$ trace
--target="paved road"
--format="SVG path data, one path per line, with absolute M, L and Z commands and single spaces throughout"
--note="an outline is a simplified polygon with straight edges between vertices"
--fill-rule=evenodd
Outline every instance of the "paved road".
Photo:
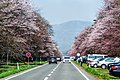
M 55 74 L 52 74 L 51 78 L 50 76 L 48 80 L 86 80 L 86 78 L 82 75 L 81 75 L 77 69 L 70 63 L 63 63 L 60 65 L 59 66 L 54 73 Z
M 63 62 L 56 64 L 50 64 L 50 65 L 48 64 L 44 66 L 33 70 L 18 76 L 10 78 L 4 79 L 5 80 L 96 80 L 92 77 L 93 78 L 88 78 L 92 76 L 88 75 L 90 76 L 83 75 L 85 74 L 80 72 L 82 71 L 77 70 L 75 67 L 72 63 L 61 63 Z

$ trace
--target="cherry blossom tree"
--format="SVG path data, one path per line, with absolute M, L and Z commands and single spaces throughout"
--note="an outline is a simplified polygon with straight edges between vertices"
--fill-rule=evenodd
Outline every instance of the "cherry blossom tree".
M 91 26 L 86 29 L 82 32 L 76 37 L 75 41 L 71 50 L 77 50 L 74 52 L 79 52 L 83 55 L 90 53 L 94 53 L 107 54 L 111 56 L 120 56 L 120 44 L 119 46 L 120 42 L 120 34 L 119 36 L 120 32 L 120 1 L 118 0 L 103 0 L 105 1 L 105 5 L 104 5 L 103 9 L 100 10 L 96 20 L 95 19 L 95 23 Z
M 54 54 L 53 52 L 57 51 L 57 49 L 56 44 L 54 47 L 53 44 L 55 44 L 51 37 L 53 34 L 52 27 L 53 26 L 49 25 L 48 21 L 41 17 L 40 14 L 39 14 L 33 10 L 27 1 L 28 0 L 1 0 L 0 5 L 0 52 L 1 50 L 0 57 L 1 61 L 4 61 L 4 59 L 9 58 L 9 60 L 14 59 L 20 61 L 25 59 L 25 53 L 27 52 L 31 52 L 33 58 L 34 57 L 39 57 L 42 53 L 42 56 L 44 56 L 48 54 L 51 54 L 51 50 L 52 52 Z M 48 47 L 47 44 L 50 44 Z M 58 52 L 59 54 L 59 51 Z

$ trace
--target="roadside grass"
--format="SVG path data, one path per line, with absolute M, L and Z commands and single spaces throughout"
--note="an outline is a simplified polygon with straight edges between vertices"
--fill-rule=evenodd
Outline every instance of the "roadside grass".
M 89 73 L 94 76 L 99 80 L 120 80 L 120 77 L 117 77 L 110 75 L 108 70 L 106 69 L 97 68 L 93 68 L 86 65 L 88 64 L 84 63 L 83 64 L 81 67 L 79 62 L 78 64 L 76 61 L 73 61 L 76 65 L 82 68 Z
M 19 63 L 19 69 L 17 69 L 17 63 L 9 63 L 8 65 L 4 64 L 0 64 L 0 79 L 13 74 L 26 70 L 37 66 L 40 65 L 42 65 L 48 62 L 46 61 L 42 62 L 44 61 L 40 62 L 30 62 L 29 65 L 24 63 Z

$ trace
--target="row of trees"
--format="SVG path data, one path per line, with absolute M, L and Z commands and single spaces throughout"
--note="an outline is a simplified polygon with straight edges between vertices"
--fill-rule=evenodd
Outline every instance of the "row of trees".
M 75 39 L 75 41 L 70 51 L 71 56 L 72 55 L 76 55 L 77 52 L 79 52 L 82 54 L 80 55 L 85 55 L 89 53 L 96 53 L 107 54 L 111 56 L 120 56 L 120 1 L 118 0 L 104 0 L 105 4 L 103 8 L 104 9 L 101 9 L 97 18 L 92 26 L 90 26 L 80 33 Z
M 9 58 L 9 60 L 18 60 L 20 61 L 25 59 L 25 54 L 26 52 L 30 52 L 32 54 L 32 58 L 35 58 L 41 56 L 48 56 L 52 55 L 61 56 L 61 52 L 58 50 L 57 45 L 52 39 L 53 32 L 52 29 L 51 24 L 50 26 L 47 20 L 46 20 L 42 17 L 38 13 L 34 11 L 26 0 L 1 0 L 0 3 L 0 61 L 4 62 L 5 61 Z

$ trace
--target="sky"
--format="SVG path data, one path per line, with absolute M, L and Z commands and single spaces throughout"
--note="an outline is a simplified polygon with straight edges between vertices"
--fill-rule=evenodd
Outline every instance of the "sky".
M 98 14 L 98 13 L 102 7 L 103 5 L 103 0 L 30 0 L 31 6 L 32 4 L 33 9 L 38 10 L 39 10 L 39 12 L 43 18 L 44 17 L 47 21 L 48 20 L 50 24 L 55 25 L 53 24 L 58 24 L 69 21 L 75 20 L 86 21 L 93 22 L 94 18 L 95 20 L 96 18 Z

